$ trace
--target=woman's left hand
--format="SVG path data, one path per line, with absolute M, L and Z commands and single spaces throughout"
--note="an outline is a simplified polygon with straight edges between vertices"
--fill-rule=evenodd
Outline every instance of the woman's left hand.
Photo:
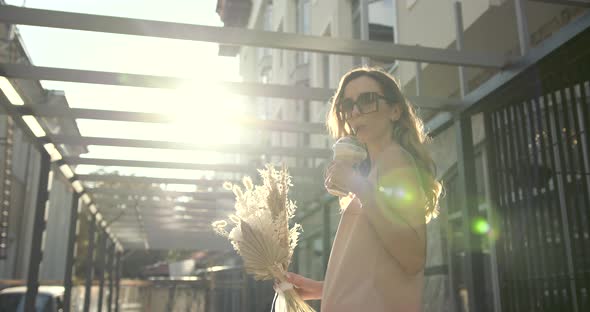
M 354 192 L 356 184 L 363 178 L 353 166 L 350 162 L 337 161 L 333 161 L 329 166 L 326 172 L 325 186 L 327 189 L 334 188 L 349 192 Z

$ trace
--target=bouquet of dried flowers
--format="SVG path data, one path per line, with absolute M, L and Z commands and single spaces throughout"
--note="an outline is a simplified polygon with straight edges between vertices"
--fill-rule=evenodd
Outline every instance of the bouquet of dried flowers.
M 298 223 L 289 228 L 289 221 L 294 215 L 297 206 L 288 197 L 289 188 L 292 184 L 290 175 L 285 167 L 278 171 L 271 165 L 266 165 L 266 169 L 258 170 L 264 184 L 254 186 L 250 177 L 243 178 L 244 190 L 239 186 L 228 182 L 224 183 L 224 188 L 232 190 L 236 197 L 235 214 L 229 215 L 229 221 L 223 220 L 213 222 L 212 226 L 217 233 L 229 239 L 234 248 L 243 259 L 245 270 L 257 280 L 277 280 L 275 311 L 288 312 L 310 312 L 314 311 L 298 294 L 286 280 L 285 274 L 288 269 L 299 235 L 301 227 Z M 233 226 L 229 232 L 225 229 L 229 224 Z

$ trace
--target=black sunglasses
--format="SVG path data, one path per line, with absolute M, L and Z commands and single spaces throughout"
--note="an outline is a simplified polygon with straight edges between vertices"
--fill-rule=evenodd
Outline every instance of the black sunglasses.
M 355 101 L 349 98 L 346 98 L 339 101 L 337 108 L 338 112 L 342 118 L 346 119 L 351 118 L 354 107 L 356 106 L 358 111 L 362 114 L 366 114 L 378 111 L 378 103 L 380 99 L 392 102 L 392 100 L 376 92 L 366 92 L 360 94 Z

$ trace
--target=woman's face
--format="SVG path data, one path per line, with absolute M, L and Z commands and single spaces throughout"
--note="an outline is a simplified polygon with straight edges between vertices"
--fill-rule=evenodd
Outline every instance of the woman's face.
M 340 108 L 349 111 L 344 114 L 344 119 L 354 131 L 358 139 L 363 143 L 367 143 L 381 140 L 384 138 L 391 138 L 392 132 L 392 121 L 397 121 L 402 113 L 399 105 L 390 105 L 383 97 L 384 94 L 380 85 L 375 79 L 367 76 L 361 76 L 350 81 L 345 87 L 342 98 L 340 102 Z M 356 102 L 356 106 L 351 104 Z

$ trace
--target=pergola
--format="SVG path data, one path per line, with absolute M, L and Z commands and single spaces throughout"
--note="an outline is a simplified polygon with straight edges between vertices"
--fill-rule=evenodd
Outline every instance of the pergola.
M 55 108 L 39 103 L 12 103 L 3 92 L 0 96 L 0 105 L 36 145 L 42 156 L 42 163 L 36 209 L 36 224 L 28 278 L 29 286 L 37 286 L 40 258 L 34 259 L 40 253 L 47 192 L 47 178 L 53 161 L 75 189 L 70 229 L 75 229 L 79 205 L 87 208 L 99 229 L 104 232 L 103 240 L 110 240 L 119 253 L 124 249 L 144 248 L 147 244 L 153 248 L 164 248 L 174 241 L 175 247 L 206 249 L 224 246 L 227 242 L 210 231 L 210 221 L 226 214 L 232 207 L 233 194 L 218 188 L 223 181 L 215 180 L 103 175 L 76 175 L 71 168 L 78 164 L 146 168 L 166 168 L 235 173 L 239 175 L 255 173 L 256 166 L 230 163 L 218 165 L 175 162 L 167 160 L 156 161 L 84 158 L 68 155 L 63 147 L 92 145 L 179 150 L 201 150 L 235 154 L 254 155 L 264 154 L 322 159 L 330 159 L 331 151 L 326 149 L 274 147 L 247 145 L 204 145 L 197 143 L 92 137 L 53 136 L 47 128 L 44 135 L 38 137 L 25 123 L 21 117 L 85 119 L 140 122 L 162 124 L 174 122 L 174 117 L 162 114 L 75 108 Z M 434 136 L 455 123 L 457 131 L 463 219 L 469 220 L 475 213 L 473 204 L 467 195 L 474 191 L 468 181 L 474 181 L 473 152 L 470 117 L 481 108 L 476 105 L 489 95 L 529 69 L 537 62 L 590 26 L 590 16 L 586 15 L 566 27 L 540 47 L 531 50 L 527 41 L 528 33 L 521 0 L 517 0 L 517 20 L 522 56 L 514 60 L 498 54 L 462 50 L 463 29 L 460 3 L 456 4 L 457 50 L 451 50 L 389 43 L 272 32 L 239 28 L 206 26 L 63 12 L 7 6 L 0 7 L 0 23 L 187 40 L 213 42 L 229 45 L 252 46 L 354 56 L 451 65 L 456 66 L 461 89 L 461 100 L 428 98 L 420 95 L 409 98 L 414 104 L 432 115 L 426 126 Z M 25 64 L 1 63 L 0 74 L 10 79 L 43 80 L 152 88 L 173 88 L 187 80 L 182 78 L 34 66 Z M 326 102 L 335 91 L 330 89 L 246 82 L 225 82 L 222 86 L 233 93 L 251 97 L 264 97 Z M 317 134 L 325 133 L 324 124 L 248 118 L 227 121 L 255 130 Z M 466 90 L 463 67 L 479 67 L 499 69 L 499 73 L 475 90 Z M 175 184 L 197 185 L 197 192 L 185 192 L 120 187 L 115 189 L 96 187 L 96 182 L 117 183 L 124 185 Z M 482 264 L 467 255 L 466 269 L 469 289 L 473 289 L 475 280 L 480 277 Z M 298 177 L 312 181 L 322 175 L 314 168 L 291 168 L 297 185 Z M 475 310 L 485 302 L 480 293 L 469 292 L 469 306 Z M 170 227 L 165 223 L 177 210 L 187 217 Z M 134 214 L 121 216 L 121 205 L 135 210 Z M 32 304 L 36 287 L 29 287 L 27 304 Z M 69 245 L 72 253 L 75 235 L 70 235 Z M 71 270 L 65 281 L 71 286 Z M 95 247 L 93 243 L 88 246 L 90 254 Z M 95 229 L 93 225 L 89 230 L 93 238 Z M 72 258 L 69 254 L 67 266 L 71 266 Z M 117 220 L 111 224 L 105 220 Z M 470 238 L 467 233 L 467 246 Z

